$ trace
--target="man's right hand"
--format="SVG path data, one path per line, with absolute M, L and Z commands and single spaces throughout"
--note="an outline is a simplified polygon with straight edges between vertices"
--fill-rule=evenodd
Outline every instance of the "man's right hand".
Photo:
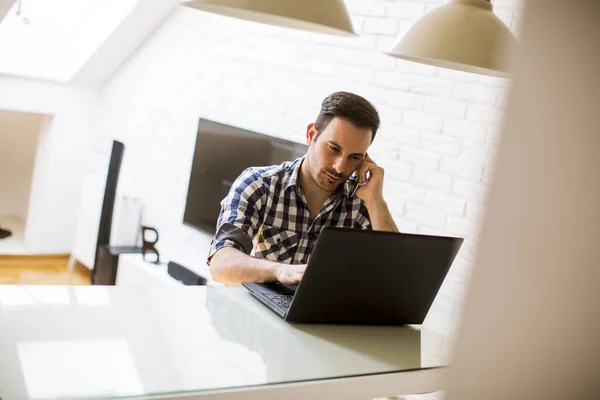
M 300 264 L 296 265 L 283 265 L 278 267 L 275 274 L 277 280 L 283 284 L 289 285 L 301 283 L 300 282 L 302 279 L 307 266 L 307 264 Z

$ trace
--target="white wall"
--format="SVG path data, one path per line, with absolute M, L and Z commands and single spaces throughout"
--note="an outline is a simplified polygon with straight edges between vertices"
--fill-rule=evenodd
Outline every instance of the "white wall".
M 85 156 L 90 134 L 90 124 L 93 118 L 97 96 L 94 92 L 73 89 L 66 97 L 65 101 L 59 105 L 56 114 L 43 120 L 33 176 L 31 197 L 25 233 L 25 244 L 30 251 L 38 253 L 70 253 L 77 222 L 77 213 L 81 196 L 81 184 L 84 169 L 82 167 L 86 162 Z
M 437 318 L 431 324 L 442 334 L 453 332 L 465 282 L 474 253 L 474 244 L 495 149 L 506 88 L 504 80 L 424 66 L 390 58 L 379 53 L 389 50 L 401 32 L 428 9 L 442 4 L 444 0 L 417 1 L 347 0 L 359 38 L 337 38 L 259 25 L 212 15 L 181 7 L 170 18 L 108 83 L 101 95 L 92 153 L 88 155 L 87 169 L 104 175 L 112 138 L 125 141 L 126 147 L 119 191 L 142 198 L 146 206 L 144 222 L 159 229 L 161 236 L 159 248 L 167 259 L 171 258 L 204 273 L 208 238 L 181 224 L 184 209 L 198 116 L 302 142 L 306 125 L 315 119 L 322 100 L 333 91 L 344 90 L 361 94 L 374 103 L 382 115 L 382 128 L 370 153 L 375 160 L 386 168 L 385 196 L 401 231 L 464 236 L 466 241 L 435 306 Z M 513 29 L 519 24 L 521 4 L 519 0 L 494 1 L 497 14 Z M 440 348 L 447 348 L 442 336 L 438 340 Z
M 19 219 L 24 222 L 26 218 L 34 163 L 42 115 L 38 114 L 16 112 L 0 110 L 0 217 Z
M 95 120 L 92 116 L 96 109 L 97 92 L 90 89 L 83 89 L 69 85 L 0 75 L 0 109 L 41 114 L 45 115 L 41 123 L 38 146 L 35 158 L 25 231 L 25 245 L 32 253 L 70 253 L 77 220 L 77 211 L 81 195 L 81 181 L 85 162 L 86 148 L 90 134 L 90 123 Z

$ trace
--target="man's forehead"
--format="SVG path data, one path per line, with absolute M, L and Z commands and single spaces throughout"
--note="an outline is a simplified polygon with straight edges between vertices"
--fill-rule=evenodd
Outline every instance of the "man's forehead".
M 359 153 L 365 153 L 371 142 L 372 132 L 372 128 L 361 128 L 346 120 L 335 117 L 330 123 L 326 129 L 322 133 L 323 138 L 328 141 L 332 141 L 344 148 Z

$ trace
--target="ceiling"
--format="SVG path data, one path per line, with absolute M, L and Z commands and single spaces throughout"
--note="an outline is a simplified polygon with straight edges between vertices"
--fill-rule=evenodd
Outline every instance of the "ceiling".
M 112 73 L 135 52 L 143 42 L 170 14 L 179 3 L 175 0 L 0 0 L 0 29 L 0 74 L 59 82 L 69 82 L 83 74 L 87 83 L 97 83 Z M 106 43 L 112 43 L 111 50 L 107 51 Z M 101 49 L 103 57 L 94 57 Z

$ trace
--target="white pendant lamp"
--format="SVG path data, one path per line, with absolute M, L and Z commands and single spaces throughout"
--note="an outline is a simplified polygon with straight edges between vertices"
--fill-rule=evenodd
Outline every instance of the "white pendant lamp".
M 434 9 L 423 16 L 412 25 L 392 50 L 386 54 L 394 57 L 425 64 L 468 72 L 501 77 L 509 77 L 508 60 L 518 43 L 506 25 L 494 14 L 492 5 L 489 0 L 448 0 L 447 4 Z
M 184 1 L 183 5 L 200 10 L 219 14 L 240 19 L 256 22 L 308 31 L 341 36 L 356 36 L 353 30 L 350 18 L 346 8 L 342 0 L 191 0 Z

